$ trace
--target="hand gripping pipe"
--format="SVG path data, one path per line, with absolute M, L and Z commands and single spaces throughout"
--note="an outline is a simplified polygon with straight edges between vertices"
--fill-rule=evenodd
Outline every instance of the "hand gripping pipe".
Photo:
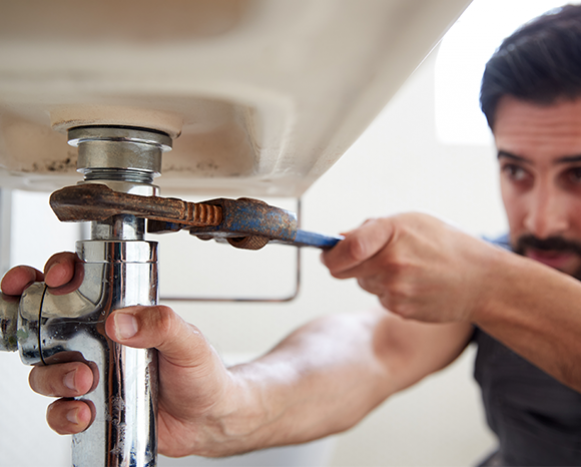
M 77 264 L 73 283 L 79 287 L 65 294 L 52 292 L 42 283 L 35 283 L 25 290 L 21 298 L 3 296 L 0 300 L 0 350 L 19 351 L 23 362 L 32 365 L 76 361 L 83 361 L 91 367 L 96 380 L 91 391 L 78 399 L 89 402 L 95 420 L 85 432 L 73 436 L 72 455 L 74 467 L 148 467 L 156 465 L 157 447 L 156 417 L 157 375 L 157 355 L 155 350 L 132 349 L 113 342 L 105 334 L 105 321 L 113 310 L 132 305 L 154 305 L 158 302 L 157 243 L 143 240 L 144 220 L 130 215 L 119 215 L 105 221 L 92 223 L 91 240 L 77 242 L 77 254 L 80 260 Z M 139 129 L 107 127 L 85 127 L 69 131 L 69 143 L 79 146 L 79 170 L 85 174 L 85 183 L 102 183 L 117 191 L 149 196 L 157 193 L 152 178 L 159 173 L 161 153 L 172 146 L 168 135 Z

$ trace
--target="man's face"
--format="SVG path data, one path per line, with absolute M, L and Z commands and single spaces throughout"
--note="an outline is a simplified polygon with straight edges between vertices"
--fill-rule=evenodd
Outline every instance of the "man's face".
M 500 167 L 501 192 L 509 223 L 511 242 L 517 252 L 568 274 L 581 278 L 581 99 L 560 102 L 549 106 L 541 106 L 521 101 L 506 95 L 500 100 L 495 117 L 494 132 Z

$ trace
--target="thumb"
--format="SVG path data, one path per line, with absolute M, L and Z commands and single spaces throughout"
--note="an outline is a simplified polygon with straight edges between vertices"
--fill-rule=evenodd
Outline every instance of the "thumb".
M 378 219 L 369 219 L 362 225 L 356 229 L 349 232 L 342 241 L 329 250 L 323 252 L 321 256 L 321 260 L 335 278 L 343 279 L 353 277 L 350 271 L 369 259 L 384 248 L 391 240 L 394 234 L 394 224 L 392 218 L 382 218 Z
M 133 306 L 114 311 L 108 318 L 106 324 L 107 335 L 114 341 L 127 346 L 137 348 L 155 348 L 161 352 L 166 360 L 173 364 L 185 367 L 194 367 L 204 363 L 213 351 L 201 332 L 194 326 L 186 322 L 169 307 L 159 305 L 157 306 Z

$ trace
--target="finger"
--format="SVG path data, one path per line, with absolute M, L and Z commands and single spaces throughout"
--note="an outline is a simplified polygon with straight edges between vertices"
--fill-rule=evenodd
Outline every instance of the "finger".
M 84 277 L 84 270 L 82 262 L 75 253 L 67 252 L 63 252 L 52 256 L 47 262 L 45 266 L 45 282 L 51 289 L 52 295 L 60 295 L 72 292 L 78 288 L 82 282 Z
M 391 239 L 393 234 L 393 222 L 389 219 L 385 218 L 383 219 L 375 219 L 367 221 L 361 226 L 350 233 L 344 240 L 340 242 L 332 249 L 323 253 L 321 257 L 323 263 L 327 266 L 334 277 L 339 278 L 356 277 L 353 275 L 341 275 L 341 274 L 354 268 L 371 258 L 385 247 Z
M 43 274 L 39 271 L 29 266 L 16 266 L 7 272 L 0 285 L 2 292 L 8 295 L 20 296 L 28 286 L 34 282 L 43 280 Z
M 80 362 L 71 362 L 67 363 L 34 367 L 29 375 L 29 383 L 31 388 L 36 392 L 45 396 L 58 397 L 76 397 L 85 394 L 91 390 L 94 380 L 92 371 L 88 366 Z
M 63 435 L 80 433 L 88 428 L 92 422 L 93 416 L 91 409 L 88 404 L 82 401 L 61 399 L 51 404 L 47 410 L 47 422 L 52 429 L 59 434 Z
M 106 332 L 110 338 L 124 345 L 137 348 L 157 348 L 166 360 L 175 365 L 191 367 L 207 363 L 212 350 L 202 333 L 195 327 L 187 323 L 169 307 L 161 306 L 146 307 L 142 306 L 136 306 L 115 311 L 106 321 Z

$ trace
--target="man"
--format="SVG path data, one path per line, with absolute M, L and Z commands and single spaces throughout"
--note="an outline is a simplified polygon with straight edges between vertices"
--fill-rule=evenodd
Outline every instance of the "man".
M 473 338 L 479 345 L 475 375 L 482 388 L 488 422 L 499 437 L 499 448 L 484 465 L 581 465 L 581 285 L 574 277 L 581 277 L 581 7 L 571 6 L 533 21 L 504 41 L 487 66 L 480 98 L 498 148 L 502 194 L 510 225 L 510 244 L 522 257 L 466 235 L 427 215 L 413 214 L 369 220 L 322 258 L 334 278 L 356 278 L 362 288 L 378 296 L 384 308 L 365 313 L 338 315 L 321 318 L 295 331 L 266 355 L 250 363 L 226 369 L 200 332 L 166 307 L 133 307 L 116 311 L 105 324 L 108 335 L 117 342 L 134 347 L 156 347 L 159 351 L 159 451 L 169 456 L 222 456 L 266 447 L 307 441 L 350 428 L 389 396 L 451 363 Z M 34 368 L 30 376 L 31 387 L 42 394 L 69 398 L 85 394 L 93 384 L 92 370 L 78 362 Z M 83 402 L 61 398 L 50 406 L 46 419 L 59 434 L 83 431 L 91 422 L 91 409 Z M 44 281 L 51 287 L 73 288 L 76 256 L 67 252 L 52 257 L 45 267 Z M 1 281 L 4 293 L 18 296 L 31 281 L 44 279 L 41 273 L 27 267 L 16 267 Z

